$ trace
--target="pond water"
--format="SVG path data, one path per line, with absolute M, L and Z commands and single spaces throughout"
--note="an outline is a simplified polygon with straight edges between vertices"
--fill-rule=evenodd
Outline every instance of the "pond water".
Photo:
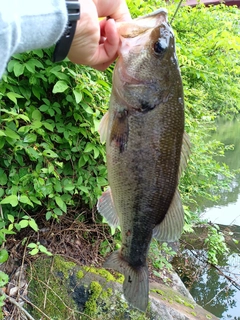
M 230 192 L 222 194 L 222 196 L 217 205 L 211 205 L 210 203 L 206 203 L 206 207 L 202 215 L 202 217 L 213 222 L 214 223 L 226 225 L 232 225 L 232 224 L 240 226 L 240 174 L 238 174 L 235 181 L 233 181 Z M 226 151 L 224 158 L 220 158 L 217 160 L 225 162 L 231 170 L 236 170 L 240 169 L 240 116 L 236 119 L 231 121 L 222 119 L 217 120 L 217 131 L 211 137 L 222 142 L 226 145 L 234 144 L 234 150 L 230 150 Z
M 197 260 L 196 263 L 205 270 L 194 284 L 191 286 L 190 291 L 196 302 L 222 320 L 240 320 L 240 173 L 232 183 L 231 191 L 222 194 L 217 206 L 210 203 L 204 203 L 204 209 L 202 213 L 202 217 L 214 223 L 221 225 L 221 229 L 230 229 L 233 233 L 232 237 L 239 240 L 238 244 L 232 244 L 229 255 L 224 261 L 220 261 L 218 270 L 214 268 L 204 267 Z M 212 136 L 212 138 L 220 141 L 227 145 L 234 144 L 234 150 L 226 151 L 225 157 L 218 160 L 226 163 L 232 170 L 240 169 L 240 118 L 232 121 L 228 121 L 221 119 L 217 121 L 217 131 Z M 201 254 L 200 250 L 197 250 L 197 256 Z M 227 277 L 233 280 L 232 284 Z

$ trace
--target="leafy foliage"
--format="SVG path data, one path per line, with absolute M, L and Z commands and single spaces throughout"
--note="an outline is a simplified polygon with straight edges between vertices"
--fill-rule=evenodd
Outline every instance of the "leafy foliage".
M 222 256 L 228 254 L 229 250 L 225 242 L 225 238 L 218 225 L 212 225 L 214 226 L 209 226 L 209 232 L 208 236 L 205 240 L 205 244 L 207 244 L 208 248 L 208 261 L 213 264 L 216 265 L 218 264 L 218 258 Z
M 0 84 L 0 105 L 1 109 L 0 130 L 0 179 L 1 185 L 0 192 L 1 202 L 5 219 L 10 214 L 19 218 L 27 213 L 31 214 L 43 207 L 46 213 L 46 219 L 55 218 L 67 212 L 67 205 L 74 205 L 81 201 L 93 207 L 101 191 L 101 187 L 107 184 L 106 177 L 106 168 L 104 164 L 105 151 L 103 146 L 99 144 L 97 128 L 103 112 L 106 107 L 110 91 L 110 85 L 106 80 L 105 75 L 88 67 L 76 66 L 67 61 L 61 64 L 52 64 L 51 59 L 51 51 L 39 51 L 15 55 L 8 65 L 8 73 Z

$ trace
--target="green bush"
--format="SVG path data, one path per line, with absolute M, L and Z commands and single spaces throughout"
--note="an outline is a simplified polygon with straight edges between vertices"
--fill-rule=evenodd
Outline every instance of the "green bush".
M 20 219 L 26 213 L 31 214 L 44 209 L 46 214 L 46 219 L 55 218 L 67 212 L 67 206 L 85 202 L 91 208 L 96 202 L 97 198 L 101 193 L 101 188 L 106 185 L 105 147 L 100 144 L 97 129 L 104 110 L 107 108 L 110 91 L 110 85 L 105 74 L 84 66 L 76 66 L 67 61 L 56 64 L 51 63 L 51 50 L 33 52 L 15 55 L 8 64 L 7 72 L 0 83 L 0 106 L 1 110 L 0 127 L 0 195 L 5 220 L 9 214 Z

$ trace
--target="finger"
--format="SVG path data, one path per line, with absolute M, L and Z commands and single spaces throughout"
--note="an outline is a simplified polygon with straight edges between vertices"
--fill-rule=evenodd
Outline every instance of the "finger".
M 105 69 L 115 60 L 117 56 L 117 52 L 119 45 L 119 37 L 114 20 L 110 19 L 105 22 L 104 27 L 104 33 L 106 37 L 105 41 L 99 45 L 95 54 L 92 60 L 91 64 L 95 69 L 96 65 L 98 69 L 101 68 L 100 70 L 104 70 Z
M 108 62 L 95 65 L 92 65 L 92 68 L 97 69 L 95 70 L 103 71 L 105 70 L 116 60 L 117 56 L 116 57 L 109 61 Z
M 93 0 L 96 6 L 98 13 L 99 17 L 104 17 L 108 16 L 112 18 L 117 21 L 129 21 L 131 20 L 131 16 L 129 10 L 125 1 L 123 0 L 115 0 L 114 2 L 111 0 L 100 1 L 98 0 Z

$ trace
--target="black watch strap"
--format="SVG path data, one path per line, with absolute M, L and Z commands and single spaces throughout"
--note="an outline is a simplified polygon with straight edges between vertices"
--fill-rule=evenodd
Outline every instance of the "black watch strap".
M 71 46 L 73 38 L 75 33 L 77 22 L 80 18 L 80 4 L 78 0 L 73 0 L 69 1 L 66 1 L 66 4 L 68 12 L 68 24 L 66 29 L 64 33 L 57 43 L 56 44 L 55 49 L 53 55 L 53 62 L 58 62 L 66 58 L 67 55 Z

